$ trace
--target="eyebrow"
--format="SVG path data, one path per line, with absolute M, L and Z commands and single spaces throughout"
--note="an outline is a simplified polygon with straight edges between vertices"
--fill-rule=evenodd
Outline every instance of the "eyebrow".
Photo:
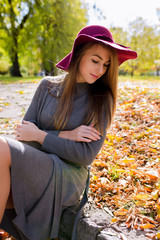
M 94 54 L 96 55 L 92 55 L 97 57 L 102 60 L 103 60 L 103 58 L 97 54 Z M 108 63 L 110 63 L 110 60 L 107 60 L 109 61 L 105 61 Z

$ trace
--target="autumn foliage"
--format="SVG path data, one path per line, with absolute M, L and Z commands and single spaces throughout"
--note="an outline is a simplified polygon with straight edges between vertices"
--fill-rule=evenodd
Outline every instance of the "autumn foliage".
M 114 122 L 108 133 L 102 149 L 93 163 L 90 186 L 90 198 L 92 198 L 98 207 L 102 208 L 106 207 L 113 217 L 112 223 L 118 223 L 125 222 L 126 227 L 144 230 L 147 229 L 153 229 L 158 230 L 160 225 L 160 139 L 160 88 L 151 88 L 142 86 L 131 86 L 129 82 L 121 85 L 120 84 L 117 111 Z M 160 239 L 159 233 L 147 235 L 153 239 Z

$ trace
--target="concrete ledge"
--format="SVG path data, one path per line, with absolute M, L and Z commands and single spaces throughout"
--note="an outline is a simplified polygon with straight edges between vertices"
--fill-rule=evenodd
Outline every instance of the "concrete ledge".
M 147 240 L 148 238 L 144 236 L 144 231 L 128 230 L 124 224 L 121 224 L 121 226 L 115 225 L 117 224 L 111 225 L 111 221 L 112 217 L 106 212 L 103 210 L 97 208 L 93 205 L 87 203 L 85 207 L 84 208 L 81 219 L 79 221 L 77 229 L 77 240 L 119 240 L 126 237 L 127 240 Z M 59 235 L 58 239 L 61 240 L 71 240 L 72 229 L 76 213 L 77 207 L 76 205 L 75 207 L 71 207 L 65 210 L 65 211 L 61 219 Z

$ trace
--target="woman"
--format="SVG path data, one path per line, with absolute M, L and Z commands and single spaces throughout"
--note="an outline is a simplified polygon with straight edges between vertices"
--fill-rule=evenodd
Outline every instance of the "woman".
M 63 59 L 57 65 L 57 67 L 66 71 L 66 75 L 55 78 L 47 77 L 42 80 L 27 111 L 21 124 L 18 124 L 15 132 L 16 140 L 0 137 L 0 222 L 4 214 L 5 208 L 14 208 L 16 213 L 13 222 L 22 239 L 39 240 L 44 240 L 48 238 L 56 238 L 58 235 L 58 230 L 61 213 L 65 208 L 76 204 L 85 186 L 87 175 L 87 166 L 91 164 L 99 151 L 105 139 L 106 134 L 106 130 L 110 125 L 113 118 L 116 106 L 117 94 L 117 85 L 118 65 L 129 59 L 133 59 L 137 57 L 137 53 L 127 48 L 114 42 L 113 38 L 110 32 L 107 28 L 96 25 L 84 27 L 80 32 L 75 40 L 72 51 Z

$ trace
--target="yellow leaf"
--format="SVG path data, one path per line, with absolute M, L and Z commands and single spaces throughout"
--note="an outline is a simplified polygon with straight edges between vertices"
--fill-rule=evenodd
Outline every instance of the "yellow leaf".
M 24 91 L 22 90 L 17 90 L 16 92 L 22 95 L 24 94 Z
M 147 131 L 148 132 L 154 132 L 156 130 L 152 128 L 148 128 Z
M 140 229 L 144 230 L 142 229 L 148 229 L 155 228 L 155 225 L 148 223 L 146 224 L 139 225 Z
M 128 210 L 123 208 L 121 208 L 113 213 L 115 214 L 113 215 L 118 216 L 125 216 L 128 212 Z
M 116 140 L 119 142 L 123 140 L 123 137 L 116 137 Z
M 157 144 L 151 144 L 149 145 L 153 148 L 158 148 L 160 146 Z
M 156 221 L 160 222 L 160 215 L 159 213 L 156 217 Z
M 122 127 L 126 130 L 130 129 L 130 125 L 125 124 L 121 124 Z
M 112 146 L 114 144 L 110 142 L 108 142 L 110 141 L 105 140 L 105 144 Z
M 119 220 L 117 218 L 112 218 L 111 223 L 115 223 Z
M 101 162 L 99 161 L 94 161 L 93 165 L 94 164 L 96 166 L 100 166 L 101 164 Z
M 145 206 L 145 203 L 146 202 L 142 201 L 139 200 L 135 202 L 135 205 L 140 207 L 141 206 Z
M 9 106 L 11 104 L 9 102 L 5 102 L 3 103 L 5 106 Z
M 156 236 L 158 239 L 159 240 L 160 238 L 160 232 L 158 232 L 157 231 Z
M 133 159 L 122 159 L 118 161 L 117 160 L 117 164 L 122 165 L 131 164 L 135 162 L 135 160 Z
M 94 180 L 98 180 L 100 178 L 97 176 L 93 176 L 92 180 L 93 179 Z
M 150 151 L 154 153 L 158 153 L 156 149 L 150 148 Z
M 134 200 L 147 200 L 151 199 L 151 196 L 148 194 L 136 194 L 138 195 L 134 196 Z
M 135 158 L 135 156 L 133 155 L 129 155 L 129 158 Z
M 110 153 L 106 151 L 102 150 L 101 153 L 103 153 L 107 155 L 110 155 Z
M 116 171 L 122 173 L 126 172 L 126 170 L 122 169 L 116 169 Z
M 157 200 L 159 195 L 159 190 L 157 189 L 155 190 L 151 193 L 152 198 L 155 200 Z
M 157 214 L 160 214 L 160 205 L 158 204 L 156 205 L 157 209 Z
M 115 138 L 115 136 L 110 134 L 107 134 L 107 136 L 110 140 L 114 140 Z

